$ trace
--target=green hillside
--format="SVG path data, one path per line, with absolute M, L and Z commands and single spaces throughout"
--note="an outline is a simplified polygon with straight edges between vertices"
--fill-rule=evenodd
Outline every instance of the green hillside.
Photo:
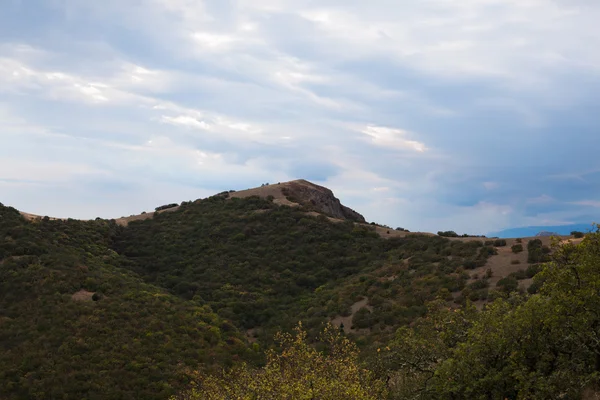
M 541 241 L 529 241 L 526 258 L 535 265 L 490 287 L 490 272 L 474 278 L 471 270 L 482 270 L 506 242 L 449 238 L 427 235 L 380 236 L 373 226 L 314 215 L 310 208 L 281 206 L 260 197 L 232 198 L 222 195 L 182 204 L 178 209 L 120 226 L 113 220 L 86 221 L 38 219 L 28 222 L 14 208 L 0 206 L 0 399 L 166 399 L 177 393 L 191 399 L 262 398 L 313 398 L 317 392 L 324 399 L 348 398 L 435 399 L 580 399 L 584 391 L 594 393 L 600 372 L 600 308 L 599 299 L 600 233 L 589 233 L 581 243 L 556 245 L 551 263 L 536 265 L 550 259 Z M 536 275 L 528 293 L 519 288 L 517 280 Z M 297 337 L 286 335 L 297 326 Z
M 241 329 L 259 332 L 266 341 L 280 329 L 289 330 L 302 318 L 309 329 L 317 330 L 336 315 L 348 315 L 352 304 L 364 297 L 368 297 L 373 313 L 363 310 L 357 321 L 357 328 L 373 329 L 370 339 L 410 322 L 425 312 L 425 303 L 441 295 L 447 297 L 464 288 L 468 275 L 461 273 L 465 265 L 472 268 L 482 265 L 494 250 L 480 241 L 464 242 L 429 236 L 411 236 L 404 238 L 383 239 L 368 226 L 360 226 L 350 222 L 331 222 L 327 218 L 310 216 L 302 209 L 277 206 L 270 201 L 254 197 L 243 199 L 217 197 L 182 205 L 178 211 L 160 214 L 151 219 L 133 222 L 116 238 L 115 249 L 129 260 L 127 266 L 153 284 L 165 288 L 184 299 L 196 299 L 207 302 L 219 315 L 231 320 Z M 392 271 L 394 280 L 384 279 L 379 276 Z
M 221 319 L 200 301 L 185 301 L 143 281 L 136 275 L 120 267 L 124 260 L 109 247 L 119 227 L 107 221 L 80 222 L 43 220 L 34 223 L 25 221 L 16 209 L 0 206 L 0 365 L 0 399 L 127 399 L 131 398 L 164 399 L 186 383 L 189 370 L 213 364 L 226 365 L 249 352 L 235 328 Z M 74 300 L 73 294 L 85 294 L 81 300 Z

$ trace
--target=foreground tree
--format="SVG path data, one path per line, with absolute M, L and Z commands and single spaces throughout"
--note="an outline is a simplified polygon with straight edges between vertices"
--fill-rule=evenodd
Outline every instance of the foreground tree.
M 264 368 L 256 369 L 243 365 L 218 375 L 204 375 L 198 372 L 192 389 L 173 399 L 190 400 L 200 399 L 207 400 L 217 400 L 234 399 L 245 400 L 292 399 L 296 400 L 311 399 L 327 400 L 342 399 L 371 400 L 380 399 L 387 397 L 385 381 L 375 379 L 373 374 L 358 364 L 358 350 L 354 344 L 340 334 L 338 329 L 328 326 L 321 335 L 321 342 L 326 348 L 324 352 L 318 351 L 308 343 L 306 334 L 300 323 L 295 330 L 295 335 L 279 333 L 275 338 L 281 348 L 280 352 L 273 350 L 267 352 L 267 362 Z

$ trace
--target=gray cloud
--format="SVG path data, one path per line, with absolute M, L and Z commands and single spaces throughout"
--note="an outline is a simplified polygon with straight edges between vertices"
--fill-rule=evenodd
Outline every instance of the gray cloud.
M 209 193 L 296 178 L 308 178 L 331 187 L 341 199 L 370 218 L 415 230 L 451 229 L 480 233 L 515 225 L 535 225 L 545 221 L 587 222 L 598 199 L 595 150 L 600 144 L 596 114 L 600 86 L 599 29 L 600 6 L 591 1 L 562 1 L 520 0 L 395 2 L 256 0 L 223 1 L 153 0 L 87 2 L 64 0 L 22 2 L 11 0 L 0 17 L 0 187 L 4 201 L 31 212 L 82 217 L 139 212 L 158 203 L 201 197 Z M 528 199 L 550 196 L 553 202 L 531 203 Z M 54 193 L 42 204 L 38 201 L 49 189 Z

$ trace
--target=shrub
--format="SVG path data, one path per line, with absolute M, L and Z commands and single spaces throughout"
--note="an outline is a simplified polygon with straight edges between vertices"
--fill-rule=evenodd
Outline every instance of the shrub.
M 549 254 L 551 250 L 548 246 L 544 246 L 541 240 L 535 239 L 528 242 L 527 246 L 528 250 L 528 263 L 533 264 L 539 263 L 546 262 L 550 260 Z
M 452 231 L 438 231 L 438 235 L 444 237 L 459 237 L 459 236 L 456 232 Z
M 502 289 L 503 292 L 509 293 L 517 290 L 518 288 L 518 282 L 516 278 L 512 276 L 511 276 L 504 278 L 499 281 L 498 282 L 496 286 Z
M 518 280 L 522 280 L 528 278 L 527 274 L 525 270 L 521 269 L 520 271 L 514 272 L 509 275 L 511 277 L 513 277 Z
M 522 239 L 521 238 L 517 238 L 516 241 L 516 243 L 522 243 Z
M 478 280 L 468 285 L 469 288 L 475 291 L 476 290 L 484 289 L 488 287 L 489 285 L 487 281 L 485 280 Z
M 514 265 L 520 264 L 520 260 L 516 259 L 512 260 L 511 259 L 511 264 Z
M 541 269 L 542 268 L 538 265 L 530 265 L 526 270 L 526 274 L 528 278 L 531 278 L 535 276 Z
M 486 258 L 490 256 L 497 255 L 498 253 L 497 249 L 495 247 L 489 246 L 485 246 L 480 249 L 480 256 Z
M 161 206 L 155 208 L 155 211 L 159 211 L 176 207 L 179 205 L 176 203 L 172 203 L 170 204 L 169 204 Z
M 494 246 L 497 247 L 503 247 L 507 245 L 507 243 L 505 239 L 496 239 L 494 242 Z
M 522 252 L 524 249 L 522 244 L 519 243 L 512 246 L 511 247 L 512 252 L 516 254 Z
M 538 280 L 534 280 L 532 284 L 528 287 L 527 292 L 530 294 L 534 294 L 538 293 L 543 284 L 542 282 Z
M 584 237 L 584 233 L 579 231 L 572 231 L 571 234 L 574 238 L 582 238 Z

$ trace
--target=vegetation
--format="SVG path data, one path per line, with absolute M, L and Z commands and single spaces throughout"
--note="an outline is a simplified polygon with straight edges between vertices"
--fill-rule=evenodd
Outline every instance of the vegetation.
M 0 399 L 90 398 L 115 399 L 130 398 L 165 399 L 188 381 L 188 369 L 213 365 L 231 365 L 233 361 L 251 357 L 251 352 L 233 326 L 220 318 L 200 301 L 184 301 L 157 288 L 146 284 L 137 276 L 120 267 L 123 258 L 110 249 L 111 239 L 120 229 L 116 224 L 102 220 L 86 222 L 43 219 L 33 223 L 25 221 L 15 209 L 0 205 L 0 285 Z
M 597 294 L 600 289 L 600 233 L 594 233 L 580 245 L 568 244 L 556 249 L 553 259 L 534 279 L 541 284 L 538 295 L 524 296 L 516 294 L 499 298 L 482 312 L 477 312 L 469 305 L 459 310 L 448 309 L 444 302 L 431 303 L 427 317 L 421 318 L 410 328 L 402 328 L 396 332 L 396 338 L 389 343 L 389 350 L 371 360 L 372 368 L 380 374 L 391 376 L 390 389 L 392 398 L 445 399 L 458 398 L 481 399 L 518 399 L 581 398 L 583 391 L 597 387 L 600 370 L 600 301 Z
M 155 211 L 159 211 L 176 207 L 179 205 L 176 203 L 171 203 L 173 204 L 169 204 L 161 206 L 155 208 Z
M 446 237 L 459 237 L 459 235 L 454 231 L 440 231 L 437 233 L 439 236 Z
M 571 234 L 574 238 L 579 239 L 577 238 L 582 238 L 584 237 L 584 233 L 579 231 L 572 231 Z
M 178 209 L 119 227 L 114 221 L 56 221 L 45 218 L 28 222 L 14 208 L 0 206 L 0 339 L 0 399 L 115 399 L 134 398 L 229 399 L 283 398 L 298 399 L 517 399 L 576 398 L 600 384 L 600 232 L 589 233 L 580 244 L 557 244 L 553 251 L 537 238 L 527 243 L 529 265 L 491 285 L 492 270 L 484 266 L 504 240 L 459 240 L 413 234 L 400 238 L 381 239 L 372 226 L 308 216 L 303 208 L 279 207 L 267 198 L 227 199 L 224 195 L 182 204 Z M 518 283 L 533 277 L 533 283 L 525 292 Z M 488 300 L 479 312 L 470 302 Z M 337 321 L 339 328 L 328 324 Z
M 165 288 L 184 299 L 202 299 L 221 316 L 234 322 L 237 327 L 244 330 L 252 329 L 262 344 L 268 344 L 279 329 L 289 331 L 301 319 L 313 337 L 332 317 L 349 315 L 352 303 L 367 297 L 373 312 L 357 316 L 358 326 L 373 330 L 359 342 L 365 344 L 392 334 L 388 327 L 395 329 L 424 314 L 425 303 L 436 298 L 442 290 L 453 292 L 462 290 L 468 277 L 458 272 L 460 268 L 474 268 L 484 265 L 488 257 L 494 253 L 493 248 L 485 248 L 480 241 L 466 242 L 453 242 L 443 238 L 416 235 L 403 238 L 383 239 L 368 226 L 356 225 L 352 222 L 332 223 L 324 217 L 310 217 L 297 208 L 275 206 L 272 202 L 255 197 L 243 199 L 211 198 L 188 205 L 176 212 L 159 214 L 152 219 L 132 222 L 115 240 L 115 250 L 128 258 L 128 267 L 151 283 Z
M 193 388 L 182 395 L 173 399 L 197 400 L 256 399 L 312 399 L 335 400 L 340 399 L 377 400 L 387 397 L 387 388 L 384 380 L 375 378 L 373 373 L 360 365 L 358 361 L 358 348 L 349 340 L 341 336 L 338 330 L 329 325 L 320 337 L 321 352 L 314 348 L 307 340 L 307 334 L 299 324 L 294 335 L 288 334 L 278 334 L 275 341 L 282 347 L 280 351 L 271 350 L 267 352 L 267 362 L 263 368 L 258 369 L 243 365 L 217 375 L 208 375 L 198 374 Z
M 535 239 L 529 241 L 527 245 L 528 253 L 528 263 L 533 264 L 546 262 L 550 260 L 550 255 L 551 249 L 547 246 L 543 246 L 541 239 Z

